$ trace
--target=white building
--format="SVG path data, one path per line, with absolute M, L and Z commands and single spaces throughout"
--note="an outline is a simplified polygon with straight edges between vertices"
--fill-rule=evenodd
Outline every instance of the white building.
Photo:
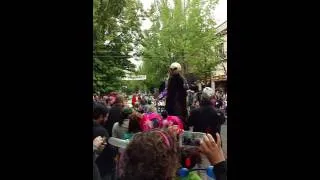
M 222 60 L 220 64 L 216 67 L 215 71 L 212 72 L 212 76 L 211 83 L 213 89 L 217 88 L 221 88 L 225 90 L 226 90 L 227 72 L 227 21 L 225 21 L 216 28 L 218 34 L 222 35 L 223 41 L 219 50 Z

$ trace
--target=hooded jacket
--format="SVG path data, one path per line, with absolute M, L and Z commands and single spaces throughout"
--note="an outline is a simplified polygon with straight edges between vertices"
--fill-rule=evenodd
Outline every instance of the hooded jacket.
M 122 125 L 119 124 L 119 122 L 117 122 L 113 125 L 112 132 L 112 137 L 123 139 L 125 139 L 125 135 L 128 131 L 129 123 L 129 119 L 126 119 L 124 120 Z

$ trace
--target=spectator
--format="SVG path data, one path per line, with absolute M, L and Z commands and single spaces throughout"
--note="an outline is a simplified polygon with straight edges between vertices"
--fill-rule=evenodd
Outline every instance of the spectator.
M 134 105 L 136 104 L 138 99 L 137 94 L 138 93 L 134 93 L 132 97 L 132 106 L 136 106 Z
M 157 114 L 159 113 L 149 112 L 151 113 L 147 113 L 143 114 L 143 115 L 140 122 L 140 126 L 143 131 L 148 131 L 155 128 L 161 128 L 162 126 L 162 119 L 161 115 Z
M 190 130 L 197 132 L 210 133 L 213 137 L 217 133 L 221 133 L 221 126 L 223 122 L 224 116 L 220 113 L 215 110 L 214 105 L 211 100 L 212 100 L 214 96 L 214 92 L 212 88 L 208 87 L 207 87 L 203 89 L 201 96 L 201 98 L 200 107 L 195 109 L 191 111 L 188 123 Z M 201 167 L 199 168 L 207 168 L 209 165 L 208 159 L 203 156 L 202 157 L 202 162 L 199 166 Z M 205 173 L 201 173 L 201 177 L 204 178 L 207 176 Z
M 168 116 L 167 110 L 166 112 L 165 110 L 161 112 L 161 116 L 162 116 L 164 122 L 167 118 Z
M 95 138 L 93 142 L 93 180 L 101 180 L 101 178 L 99 170 L 95 162 L 96 158 L 96 153 L 97 149 L 99 149 L 103 144 L 103 138 L 100 136 L 99 136 Z
M 121 113 L 123 108 L 124 102 L 123 98 L 121 96 L 117 96 L 115 99 L 115 101 L 110 110 L 109 113 L 108 119 L 106 123 L 105 122 L 105 127 L 110 135 L 111 133 L 112 135 L 112 130 L 114 123 L 119 122 L 119 121 L 121 118 Z
M 177 148 L 177 143 L 175 138 L 167 132 L 159 129 L 157 129 L 150 131 L 141 133 L 137 133 L 127 147 L 123 155 L 120 160 L 120 169 L 125 171 L 120 171 L 120 179 L 123 180 L 143 179 L 148 180 L 164 180 L 173 179 L 179 166 L 179 158 Z
M 105 122 L 108 112 L 105 106 L 99 103 L 95 103 L 93 109 L 93 139 L 99 136 L 104 137 L 108 137 L 109 134 L 103 126 L 103 125 Z
M 147 107 L 147 113 L 157 113 L 157 110 L 155 106 L 154 105 L 150 105 L 150 103 Z
M 205 135 L 203 138 L 203 139 L 200 144 L 200 151 L 205 154 L 205 155 L 210 162 L 214 167 L 214 173 L 216 177 L 216 180 L 226 180 L 227 178 L 227 163 L 225 159 L 223 151 L 221 145 L 221 138 L 219 134 L 217 132 L 216 135 L 216 142 L 214 139 L 210 134 Z
M 124 108 L 121 114 L 121 119 L 113 125 L 112 132 L 112 137 L 123 139 L 125 139 L 125 135 L 128 131 L 129 123 L 129 115 L 131 115 L 133 111 L 131 108 Z
M 98 157 L 96 158 L 94 166 L 98 166 L 97 167 L 100 173 L 101 179 L 104 180 L 113 177 L 113 170 L 115 166 L 114 164 L 114 160 L 113 159 L 115 155 L 115 151 L 109 146 L 107 145 L 102 151 Z M 99 136 L 105 138 L 103 139 L 107 139 L 109 135 L 107 131 L 102 125 L 105 121 L 108 112 L 106 107 L 100 103 L 96 103 L 94 106 L 93 111 L 93 139 L 94 139 Z M 95 175 L 98 175 L 95 171 Z
M 203 90 L 201 97 L 200 107 L 195 109 L 191 111 L 190 116 L 188 122 L 189 128 L 190 126 L 193 131 L 197 132 L 210 133 L 213 137 L 217 132 L 220 133 L 221 131 L 221 125 L 223 124 L 224 116 L 220 114 L 215 110 L 211 101 L 214 95 L 214 91 L 211 88 L 207 87 Z

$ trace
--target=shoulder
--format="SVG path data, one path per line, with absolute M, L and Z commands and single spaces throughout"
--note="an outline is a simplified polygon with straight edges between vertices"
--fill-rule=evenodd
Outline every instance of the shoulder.
M 198 113 L 200 112 L 200 108 L 196 108 L 194 109 L 189 113 L 193 114 Z
M 113 128 L 118 128 L 119 124 L 117 121 L 115 124 L 114 122 Z

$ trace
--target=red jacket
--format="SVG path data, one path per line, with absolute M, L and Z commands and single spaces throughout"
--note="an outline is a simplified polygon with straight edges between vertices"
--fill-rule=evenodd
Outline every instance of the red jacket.
M 132 100 L 132 105 L 134 106 L 137 100 L 137 96 L 135 95 L 133 95 Z

